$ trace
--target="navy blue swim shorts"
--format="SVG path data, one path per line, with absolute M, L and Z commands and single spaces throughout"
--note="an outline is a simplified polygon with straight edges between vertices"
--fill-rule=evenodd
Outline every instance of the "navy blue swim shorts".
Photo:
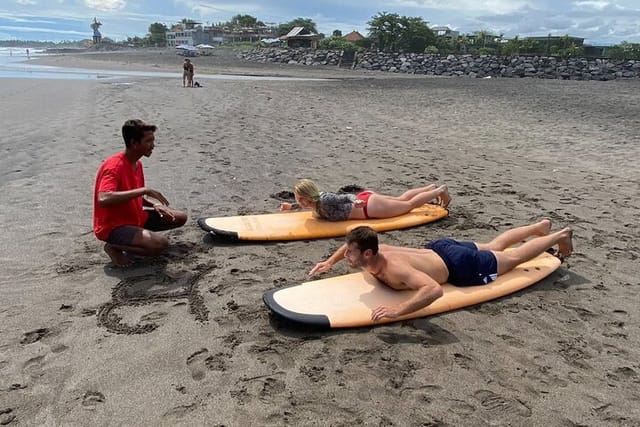
M 140 230 L 140 227 L 129 225 L 124 225 L 115 228 L 111 231 L 106 241 L 111 244 L 123 246 L 130 246 L 134 238 L 137 231 Z M 149 217 L 145 223 L 143 228 L 153 231 L 157 231 L 161 230 L 161 218 L 157 211 L 153 210 L 148 210 Z
M 485 250 L 479 250 L 474 242 L 460 242 L 453 239 L 444 238 L 434 240 L 426 244 L 425 248 L 433 250 L 438 255 L 442 258 L 449 271 L 448 283 L 457 286 L 470 286 L 488 284 L 497 278 L 497 261 L 495 256 L 491 251 Z

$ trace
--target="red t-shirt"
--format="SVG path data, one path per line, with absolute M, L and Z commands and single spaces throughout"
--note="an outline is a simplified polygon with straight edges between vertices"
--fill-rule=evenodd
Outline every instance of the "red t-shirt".
M 123 225 L 143 226 L 147 220 L 148 215 L 143 209 L 142 197 L 137 197 L 125 203 L 108 207 L 99 207 L 98 202 L 98 193 L 103 192 L 125 191 L 144 187 L 144 177 L 142 163 L 138 161 L 134 169 L 123 151 L 106 159 L 97 172 L 94 191 L 94 207 L 93 226 L 96 237 L 104 242 L 114 228 Z

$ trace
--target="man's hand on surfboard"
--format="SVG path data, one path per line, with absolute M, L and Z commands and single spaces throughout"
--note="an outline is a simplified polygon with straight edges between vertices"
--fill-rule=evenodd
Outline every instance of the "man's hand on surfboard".
M 372 311 L 371 319 L 374 321 L 378 321 L 384 317 L 387 317 L 391 319 L 397 318 L 399 316 L 398 311 L 390 307 L 382 305 L 380 305 Z

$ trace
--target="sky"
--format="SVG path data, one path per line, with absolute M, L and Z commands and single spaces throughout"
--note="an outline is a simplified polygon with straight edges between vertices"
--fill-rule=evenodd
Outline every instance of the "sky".
M 207 24 L 223 22 L 238 14 L 248 14 L 263 22 L 277 24 L 287 22 L 299 17 L 312 19 L 320 32 L 330 36 L 334 30 L 341 30 L 343 34 L 355 30 L 367 36 L 367 22 L 380 12 L 396 13 L 400 15 L 423 18 L 431 26 L 445 26 L 463 33 L 472 33 L 480 30 L 503 35 L 507 38 L 518 36 L 568 35 L 585 38 L 587 44 L 615 44 L 625 41 L 640 44 L 640 0 L 450 0 L 446 1 L 436 0 L 239 0 L 235 1 L 191 0 L 0 0 L 0 40 L 30 40 L 59 41 L 91 38 L 92 32 L 89 26 L 95 16 L 102 24 L 101 31 L 104 36 L 116 40 L 124 40 L 128 37 L 145 36 L 151 23 L 160 22 L 168 26 L 186 18 Z

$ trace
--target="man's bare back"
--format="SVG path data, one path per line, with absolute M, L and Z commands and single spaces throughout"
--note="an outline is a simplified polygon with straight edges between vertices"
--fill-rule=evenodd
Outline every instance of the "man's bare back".
M 416 270 L 429 276 L 435 281 L 441 284 L 446 282 L 449 274 L 447 267 L 443 260 L 433 250 L 422 248 L 411 248 L 380 244 L 379 247 L 379 253 L 383 255 L 384 262 L 379 271 L 366 270 L 387 285 L 395 289 L 406 289 L 410 288 L 404 280 L 408 271 L 412 269 Z

